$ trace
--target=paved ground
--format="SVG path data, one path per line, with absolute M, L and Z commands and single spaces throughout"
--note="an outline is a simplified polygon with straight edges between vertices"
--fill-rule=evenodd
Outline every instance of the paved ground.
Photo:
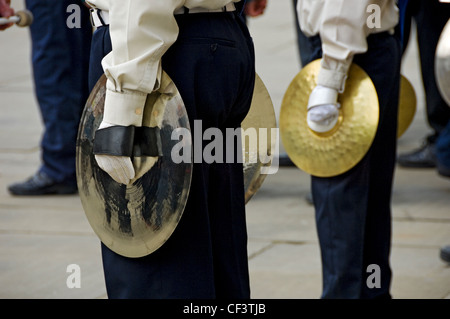
M 42 126 L 33 91 L 30 62 L 30 43 L 28 30 L 14 27 L 0 34 L 2 45 L 0 52 L 0 99 L 1 103 L 0 128 L 0 298 L 87 299 L 106 298 L 101 264 L 99 244 L 86 219 L 78 196 L 42 197 L 11 197 L 6 188 L 8 184 L 24 179 L 34 173 L 40 162 L 39 144 Z M 297 168 L 284 167 L 276 174 L 268 176 L 259 191 L 247 205 L 248 213 L 249 250 L 252 296 L 256 298 L 281 299 L 318 299 L 321 291 L 321 268 L 313 208 L 304 200 L 309 191 L 309 176 Z M 409 170 L 397 168 L 393 197 L 393 235 L 392 264 L 393 272 L 392 293 L 394 298 L 415 299 L 450 299 L 450 266 L 439 260 L 439 247 L 450 243 L 450 179 L 442 179 L 432 170 Z M 278 115 L 282 97 L 290 81 L 300 69 L 294 31 L 293 13 L 290 0 L 270 1 L 265 15 L 248 21 L 255 41 L 258 73 L 266 84 Z M 417 147 L 428 130 L 424 115 L 424 101 L 418 66 L 416 42 L 412 42 L 405 58 L 403 73 L 413 84 L 416 90 L 418 103 L 416 116 L 408 131 L 398 140 L 399 152 Z M 68 265 L 79 265 L 81 273 L 81 287 L 69 289 L 67 285 Z

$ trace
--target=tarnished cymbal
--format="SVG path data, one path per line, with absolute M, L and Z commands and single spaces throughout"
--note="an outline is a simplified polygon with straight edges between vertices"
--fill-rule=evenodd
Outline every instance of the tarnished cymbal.
M 398 117 L 397 138 L 399 138 L 404 134 L 411 124 L 414 118 L 416 112 L 417 106 L 417 100 L 414 88 L 410 82 L 406 77 L 402 75 L 401 77 L 400 88 L 399 102 Z
M 440 92 L 443 98 L 450 107 L 450 19 L 446 24 L 441 34 L 436 48 L 435 65 L 436 82 Z
M 344 93 L 338 97 L 341 104 L 339 120 L 336 125 L 331 131 L 324 133 L 318 133 L 311 130 L 306 123 L 308 99 L 310 94 L 317 83 L 317 77 L 320 67 L 320 59 L 308 64 L 294 77 L 283 97 L 280 113 L 280 135 L 287 154 L 298 168 L 312 175 L 320 177 L 329 177 L 341 174 L 352 168 L 362 159 L 369 149 L 376 134 L 379 117 L 379 104 L 376 90 L 369 76 L 357 65 L 353 63 L 350 68 Z
M 255 84 L 252 102 L 249 112 L 241 125 L 243 130 L 242 138 L 244 175 L 245 198 L 246 204 L 260 188 L 267 174 L 266 170 L 272 165 L 273 151 L 276 146 L 277 140 L 277 136 L 274 130 L 277 128 L 276 117 L 271 98 L 261 78 L 256 74 Z
M 105 74 L 100 78 L 90 95 L 83 112 L 78 133 L 76 152 L 77 180 L 81 202 L 87 218 L 95 233 L 106 246 L 118 254 L 128 257 L 140 257 L 150 254 L 162 246 L 175 229 L 183 213 L 189 192 L 192 175 L 192 160 L 188 162 L 173 162 L 171 151 L 180 141 L 172 139 L 172 132 L 176 129 L 185 129 L 190 131 L 188 116 L 179 92 L 167 74 L 163 73 L 161 91 L 150 94 L 147 98 L 143 119 L 143 126 L 160 127 L 163 157 L 136 156 L 132 159 L 136 174 L 131 184 L 126 186 L 116 182 L 97 165 L 93 152 L 94 135 L 102 120 L 106 91 L 106 79 Z M 271 165 L 272 155 L 272 146 L 276 140 L 276 135 L 270 135 L 270 129 L 276 128 L 275 112 L 269 95 L 260 77 L 256 74 L 255 89 L 250 110 L 242 124 L 244 133 L 242 137 L 245 195 L 246 204 L 259 189 L 265 178 L 264 169 Z M 248 143 L 245 137 L 253 129 L 258 139 Z M 183 147 L 192 147 L 192 140 L 183 140 Z M 268 130 L 268 135 L 262 134 Z
M 106 89 L 106 75 L 101 77 L 90 94 L 81 119 L 77 140 L 76 155 L 77 180 L 81 202 L 87 218 L 95 233 L 105 245 L 118 254 L 128 257 L 140 257 L 150 254 L 163 245 L 175 229 L 183 213 L 190 188 L 192 172 L 192 160 L 188 163 L 174 163 L 171 157 L 171 149 L 181 141 L 171 139 L 173 131 L 178 128 L 190 130 L 188 118 L 181 96 L 171 79 L 163 72 L 160 91 L 148 95 L 143 117 L 143 125 L 150 127 L 159 126 L 162 142 L 162 157 L 149 157 L 141 156 L 132 158 L 136 174 L 135 179 L 127 186 L 116 182 L 97 165 L 93 152 L 94 134 L 102 120 Z M 191 147 L 192 140 L 183 140 L 187 147 Z

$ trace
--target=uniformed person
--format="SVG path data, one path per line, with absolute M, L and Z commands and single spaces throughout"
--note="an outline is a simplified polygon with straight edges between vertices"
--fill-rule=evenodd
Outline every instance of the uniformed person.
M 92 34 L 92 29 L 89 18 L 89 11 L 85 8 L 75 11 L 80 14 L 73 15 L 71 10 L 81 3 L 76 0 L 25 0 L 26 9 L 33 14 L 33 22 L 29 27 L 31 39 L 31 56 L 34 90 L 44 128 L 40 144 L 41 158 L 41 165 L 32 176 L 22 181 L 8 185 L 8 191 L 14 196 L 35 196 L 77 193 L 76 168 L 76 143 L 78 127 L 84 106 L 89 94 L 88 83 L 89 56 Z M 75 25 L 70 24 L 76 19 Z
M 213 126 L 220 129 L 239 127 L 250 107 L 255 78 L 255 61 L 253 43 L 243 19 L 238 18 L 234 3 L 239 0 L 163 0 L 159 1 L 137 0 L 130 1 L 102 0 L 91 0 L 86 2 L 93 7 L 93 20 L 97 27 L 93 37 L 90 80 L 91 89 L 104 71 L 107 77 L 107 87 L 103 120 L 99 128 L 131 125 L 138 126 L 142 124 L 142 112 L 147 94 L 158 89 L 162 69 L 168 74 L 177 86 L 185 105 L 192 128 L 195 120 L 202 120 L 203 131 Z M 173 234 L 163 246 L 151 254 L 140 258 L 129 258 L 119 255 L 102 244 L 102 256 L 108 298 L 250 298 L 243 176 L 242 163 L 194 163 L 192 181 L 189 196 L 183 216 Z M 135 173 L 128 157 L 96 155 L 98 164 L 118 182 L 127 184 Z
M 355 63 L 364 69 L 374 83 L 379 99 L 380 115 L 378 128 L 373 144 L 363 159 L 354 167 L 341 175 L 324 178 L 312 176 L 312 190 L 323 269 L 323 285 L 322 298 L 390 298 L 391 270 L 389 260 L 391 241 L 391 193 L 395 162 L 398 100 L 400 72 L 400 43 L 393 31 L 398 22 L 398 9 L 394 0 L 299 0 L 297 8 L 301 30 L 307 35 L 313 49 L 309 62 L 322 57 L 317 86 L 312 92 L 309 98 L 307 121 L 310 128 L 319 132 L 327 132 L 335 125 L 338 114 L 338 94 L 343 92 L 351 63 Z M 377 271 L 379 282 L 368 277 Z M 357 111 L 364 112 L 364 104 Z
M 409 0 L 406 7 L 403 50 L 405 51 L 409 42 L 410 30 L 415 24 L 417 47 L 419 52 L 421 80 L 425 94 L 425 111 L 427 124 L 431 130 L 423 140 L 422 145 L 415 149 L 399 155 L 397 161 L 400 166 L 411 168 L 436 168 L 439 173 L 441 163 L 438 158 L 439 144 L 438 140 L 448 132 L 446 126 L 450 125 L 450 109 L 440 92 L 438 86 L 435 71 L 435 63 L 436 51 L 440 36 L 444 28 L 450 17 L 450 4 L 437 0 Z

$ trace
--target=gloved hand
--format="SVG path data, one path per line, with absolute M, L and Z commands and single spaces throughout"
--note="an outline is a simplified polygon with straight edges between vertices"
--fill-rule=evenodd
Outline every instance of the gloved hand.
M 337 101 L 338 95 L 338 91 L 334 89 L 318 85 L 313 90 L 310 95 L 308 103 L 307 122 L 308 126 L 314 131 L 321 133 L 331 130 L 336 124 L 338 120 L 340 104 Z
M 116 182 L 127 185 L 133 179 L 135 175 L 135 171 L 130 157 L 124 156 L 102 155 L 96 154 L 95 158 L 99 167 L 111 176 Z M 115 125 L 102 121 L 99 127 L 99 129 L 110 127 Z

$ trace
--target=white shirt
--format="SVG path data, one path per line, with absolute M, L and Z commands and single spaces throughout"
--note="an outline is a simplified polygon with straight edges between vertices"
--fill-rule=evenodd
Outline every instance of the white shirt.
M 239 2 L 239 0 L 87 0 L 88 4 L 109 13 L 109 22 L 112 50 L 101 62 L 107 78 L 107 88 L 103 121 L 111 124 L 128 126 L 129 125 L 141 126 L 144 107 L 147 95 L 158 88 L 161 75 L 161 57 L 175 41 L 178 35 L 178 28 L 174 15 L 174 11 L 185 6 L 190 9 L 194 8 L 219 9 L 232 1 Z
M 339 91 L 343 90 L 347 73 L 355 54 L 367 52 L 367 36 L 371 34 L 391 30 L 397 25 L 399 17 L 397 5 L 395 0 L 298 0 L 297 11 L 301 30 L 308 36 L 321 35 L 323 56 L 318 78 L 318 85 L 334 88 Z

